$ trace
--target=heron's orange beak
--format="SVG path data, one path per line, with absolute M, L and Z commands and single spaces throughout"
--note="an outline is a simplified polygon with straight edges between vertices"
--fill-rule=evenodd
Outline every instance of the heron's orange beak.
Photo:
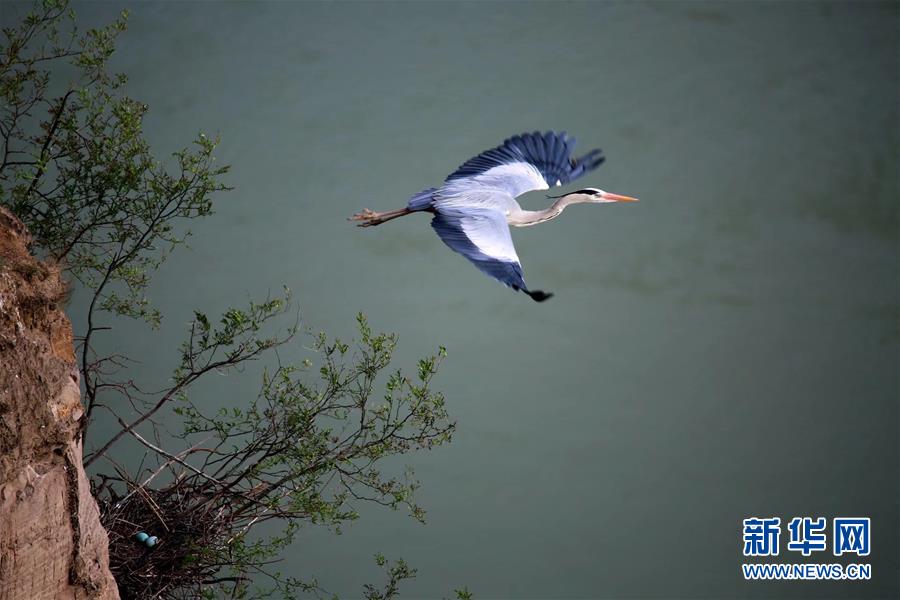
M 638 198 L 631 197 L 607 192 L 604 192 L 601 197 L 605 200 L 611 202 L 637 202 Z

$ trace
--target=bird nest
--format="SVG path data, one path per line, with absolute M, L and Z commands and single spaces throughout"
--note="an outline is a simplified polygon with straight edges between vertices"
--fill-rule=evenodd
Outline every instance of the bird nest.
M 102 522 L 109 535 L 110 565 L 122 598 L 196 598 L 204 584 L 214 581 L 222 563 L 216 550 L 231 529 L 223 513 L 211 512 L 191 489 L 177 482 L 169 486 L 159 489 L 151 489 L 135 484 L 130 485 L 131 490 L 125 497 L 117 498 L 112 494 L 105 494 L 99 500 Z M 137 535 L 142 532 L 159 539 L 152 548 Z

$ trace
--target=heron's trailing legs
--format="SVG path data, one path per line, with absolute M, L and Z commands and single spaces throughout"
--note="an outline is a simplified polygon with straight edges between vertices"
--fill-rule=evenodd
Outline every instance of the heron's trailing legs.
M 353 215 L 349 220 L 358 221 L 357 226 L 362 227 L 368 227 L 378 225 L 390 220 L 409 214 L 414 212 L 406 208 L 396 210 L 380 212 L 373 211 L 369 209 L 364 209 L 360 212 Z

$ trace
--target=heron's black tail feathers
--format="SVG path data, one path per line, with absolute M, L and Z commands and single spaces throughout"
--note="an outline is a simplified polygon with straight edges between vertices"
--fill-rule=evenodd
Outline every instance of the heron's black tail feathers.
M 437 190 L 437 188 L 432 187 L 424 190 L 416 194 L 409 199 L 407 206 L 408 210 L 413 211 L 423 211 L 429 209 L 433 200 L 433 195 Z

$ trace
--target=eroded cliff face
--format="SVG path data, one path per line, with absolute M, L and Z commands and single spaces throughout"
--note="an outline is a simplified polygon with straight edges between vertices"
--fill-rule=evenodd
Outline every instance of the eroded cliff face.
M 28 250 L 30 237 L 20 221 L 0 206 L 0 600 L 77 599 L 119 599 L 115 582 L 109 570 L 108 542 L 81 463 L 82 450 L 76 436 L 83 413 L 73 349 L 71 325 L 60 307 L 66 291 L 57 268 L 32 258 Z

